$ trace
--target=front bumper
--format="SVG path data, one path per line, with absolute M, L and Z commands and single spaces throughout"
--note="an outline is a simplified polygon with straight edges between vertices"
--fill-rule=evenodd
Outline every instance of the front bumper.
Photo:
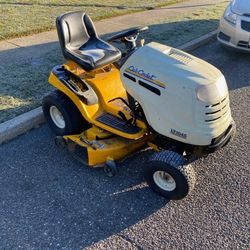
M 232 121 L 232 122 L 226 130 L 226 131 L 216 138 L 214 138 L 209 146 L 207 146 L 205 151 L 208 153 L 212 153 L 221 148 L 225 146 L 234 138 L 236 131 L 236 126 L 234 121 Z
M 237 22 L 235 26 L 231 24 L 222 17 L 220 21 L 220 24 L 218 33 L 217 38 L 219 42 L 226 46 L 243 51 L 245 51 L 250 52 L 250 31 L 244 30 L 242 27 L 242 22 L 249 22 L 250 24 L 250 17 L 240 16 L 238 16 Z

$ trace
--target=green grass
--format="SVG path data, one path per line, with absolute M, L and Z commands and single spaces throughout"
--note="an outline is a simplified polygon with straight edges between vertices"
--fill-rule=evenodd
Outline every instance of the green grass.
M 226 2 L 218 4 L 215 6 L 197 10 L 192 13 L 187 15 L 183 15 L 173 18 L 169 18 L 156 23 L 150 25 L 150 31 L 147 37 L 147 42 L 154 41 L 175 46 L 181 45 L 191 40 L 201 36 L 216 29 L 219 23 L 219 19 L 224 11 L 227 4 Z
M 86 12 L 95 20 L 99 20 L 105 18 L 124 14 L 139 11 L 145 10 L 159 6 L 167 5 L 182 1 L 184 0 L 156 0 L 152 1 L 148 0 L 142 0 L 138 1 L 134 0 L 104 0 L 106 1 L 98 0 L 45 0 L 19 0 L 15 1 L 11 0 L 0 0 L 0 40 L 5 38 L 5 39 L 49 30 L 55 28 L 55 18 L 62 13 L 77 10 L 82 10 Z
M 40 45 L 29 48 L 15 49 L 6 55 L 6 59 L 2 55 L 2 57 L 6 62 L 3 67 L 0 66 L 0 75 L 5 77 L 0 78 L 0 123 L 41 105 L 41 100 L 46 93 L 52 89 L 47 82 L 49 72 L 53 66 L 64 62 L 64 60 L 58 47 L 55 43 L 49 45 Z M 180 45 L 209 32 L 216 29 L 218 25 L 218 20 L 222 13 L 227 3 L 223 3 L 215 6 L 212 6 L 192 12 L 188 14 L 182 14 L 175 18 L 167 18 L 158 22 L 149 25 L 150 31 L 146 34 L 146 41 L 156 41 L 165 44 L 176 46 Z M 41 51 L 41 47 L 46 48 L 46 52 Z M 18 61 L 12 60 L 11 57 L 18 58 Z M 29 57 L 25 57 L 28 51 L 30 55 Z

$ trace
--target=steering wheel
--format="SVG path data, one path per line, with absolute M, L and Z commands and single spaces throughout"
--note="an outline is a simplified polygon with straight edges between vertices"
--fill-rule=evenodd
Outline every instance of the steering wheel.
M 142 32 L 144 32 L 148 30 L 148 26 L 143 26 L 145 27 L 137 27 L 133 28 L 123 31 L 119 32 L 119 33 L 112 36 L 107 39 L 108 42 L 112 42 L 118 40 L 130 42 L 135 42 L 135 39 L 136 41 L 138 35 Z

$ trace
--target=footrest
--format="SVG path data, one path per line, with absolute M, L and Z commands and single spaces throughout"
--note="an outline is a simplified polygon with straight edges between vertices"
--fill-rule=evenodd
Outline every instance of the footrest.
M 125 133 L 131 134 L 135 134 L 139 132 L 140 129 L 137 127 L 133 125 L 125 123 L 127 122 L 111 114 L 107 113 L 104 113 L 95 119 L 98 121 L 104 124 L 121 131 Z

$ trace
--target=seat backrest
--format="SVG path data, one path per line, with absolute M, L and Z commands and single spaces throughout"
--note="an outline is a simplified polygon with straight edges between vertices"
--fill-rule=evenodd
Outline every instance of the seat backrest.
M 58 17 L 57 16 L 56 22 L 57 30 L 60 44 L 64 55 L 65 55 L 66 51 L 64 51 L 68 48 L 69 49 L 77 49 L 87 42 L 90 38 L 95 37 L 97 37 L 96 30 L 92 21 L 88 15 L 83 12 L 78 11 L 76 12 L 72 12 L 64 14 Z

